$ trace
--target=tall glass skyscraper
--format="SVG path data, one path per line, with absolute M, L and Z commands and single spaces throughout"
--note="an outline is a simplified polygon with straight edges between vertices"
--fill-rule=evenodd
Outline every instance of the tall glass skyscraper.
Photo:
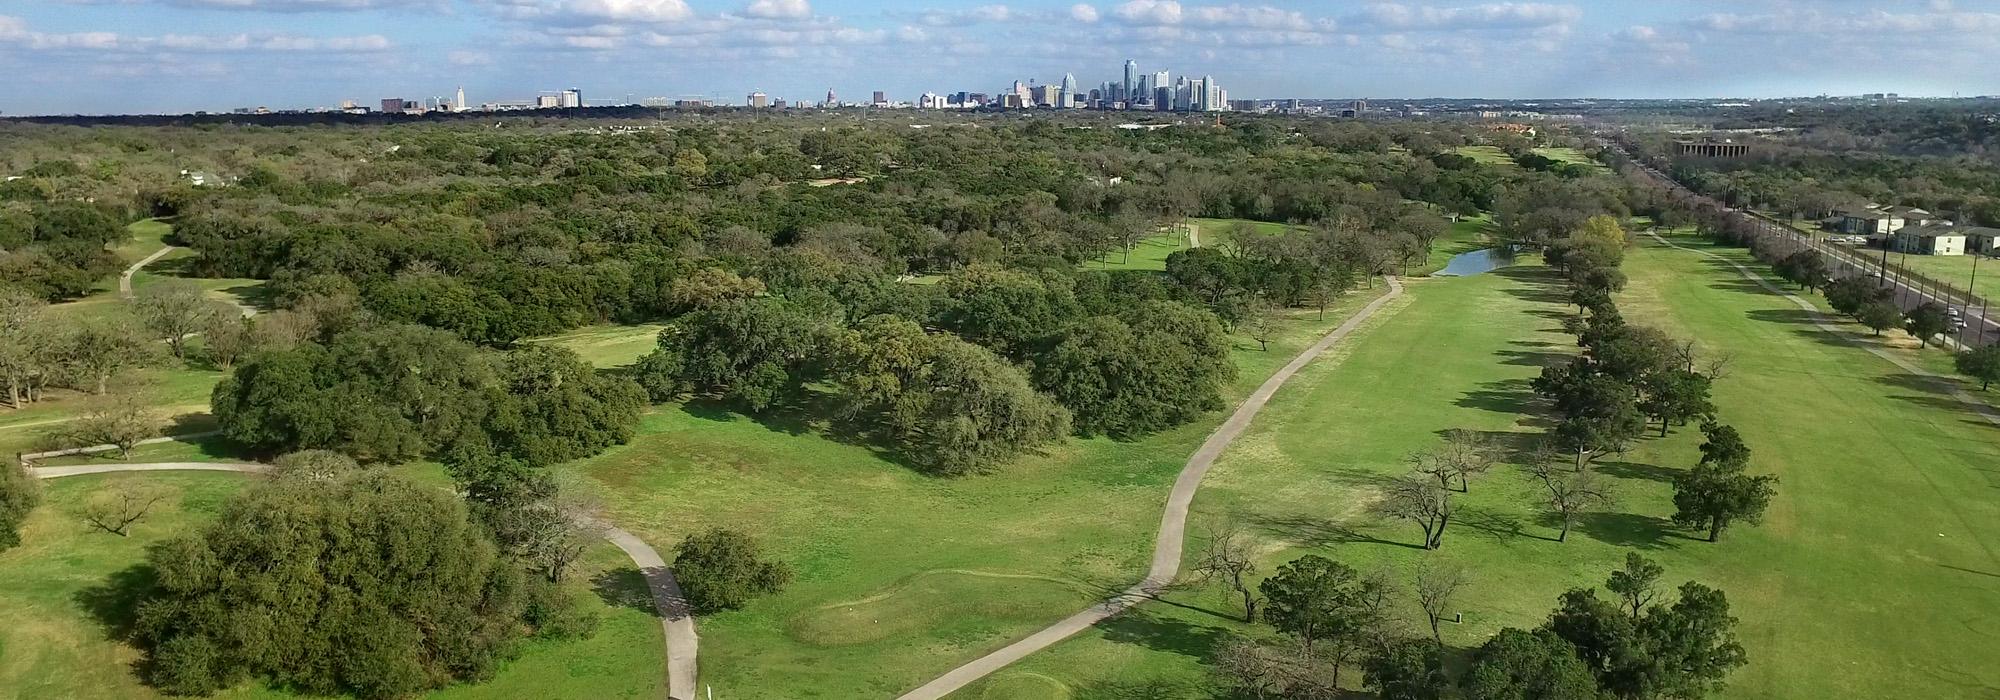
M 1125 62 L 1124 71 L 1123 92 L 1125 99 L 1130 100 L 1135 91 L 1137 83 L 1137 78 L 1138 68 L 1135 60 L 1129 59 Z

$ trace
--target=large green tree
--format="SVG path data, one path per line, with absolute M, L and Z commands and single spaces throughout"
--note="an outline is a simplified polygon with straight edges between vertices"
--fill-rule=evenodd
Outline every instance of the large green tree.
M 1576 648 L 1565 639 L 1546 629 L 1528 631 L 1507 627 L 1477 649 L 1461 685 L 1466 697 L 1484 700 L 1596 700 L 1601 697 L 1595 678 L 1577 655 Z
M 1228 357 L 1229 341 L 1213 314 L 1175 302 L 1152 300 L 1131 309 L 1121 318 L 1100 315 L 1068 326 L 1049 349 L 1034 358 L 1034 379 L 1037 387 L 1053 395 L 1075 415 L 1076 426 L 1084 435 L 1103 434 L 1118 438 L 1130 438 L 1182 424 L 1207 411 L 1222 407 L 1221 389 L 1236 373 Z
M 1749 451 L 1733 428 L 1711 422 L 1702 427 L 1707 440 L 1702 447 L 1703 458 L 1697 466 L 1675 477 L 1673 483 L 1676 512 L 1673 518 L 1676 523 L 1688 527 L 1707 527 L 1709 542 L 1717 541 L 1721 532 L 1734 522 L 1758 520 L 1775 493 L 1776 475 L 1748 475 Z
M 20 543 L 19 528 L 29 514 L 40 502 L 40 485 L 17 463 L 0 464 L 0 553 Z
M 216 522 L 155 548 L 147 558 L 157 582 L 138 606 L 137 640 L 149 652 L 148 678 L 161 689 L 174 694 L 207 694 L 250 676 L 317 694 L 351 693 L 364 698 L 400 698 L 460 681 L 489 678 L 523 630 L 522 579 L 449 493 L 377 472 L 322 481 L 289 479 L 258 486 L 226 504 Z
M 1956 371 L 1979 382 L 1981 391 L 1987 390 L 1994 381 L 2000 381 L 2000 341 L 1979 348 L 1963 351 L 1957 354 L 1954 359 Z
M 673 569 L 691 607 L 700 614 L 739 608 L 756 597 L 777 592 L 790 582 L 792 575 L 790 568 L 782 562 L 767 560 L 756 544 L 748 536 L 734 530 L 716 529 L 689 537 L 676 547 Z

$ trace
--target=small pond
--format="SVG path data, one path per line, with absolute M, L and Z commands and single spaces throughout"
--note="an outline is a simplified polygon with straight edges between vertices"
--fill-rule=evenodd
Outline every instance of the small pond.
M 1467 276 L 1479 274 L 1513 264 L 1514 252 L 1508 247 L 1495 247 L 1467 252 L 1454 256 L 1442 270 L 1435 272 L 1432 276 Z

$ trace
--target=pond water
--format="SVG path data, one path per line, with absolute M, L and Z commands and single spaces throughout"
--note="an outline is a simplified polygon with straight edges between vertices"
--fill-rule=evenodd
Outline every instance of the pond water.
M 1432 276 L 1467 276 L 1479 274 L 1513 264 L 1514 254 L 1509 248 L 1500 247 L 1472 251 L 1454 256 L 1442 270 L 1435 272 Z

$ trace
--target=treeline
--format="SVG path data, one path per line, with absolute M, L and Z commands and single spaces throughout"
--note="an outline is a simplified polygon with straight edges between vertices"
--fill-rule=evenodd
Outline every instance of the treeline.
M 1672 159 L 1675 178 L 1694 190 L 1736 206 L 1777 212 L 1801 219 L 1820 220 L 1871 204 L 1913 206 L 1965 224 L 2000 226 L 2000 162 L 1952 151 L 1928 155 L 1904 155 L 1882 151 L 1883 146 L 1863 144 L 1812 144 L 1804 137 L 1778 136 L 1761 143 L 1755 156 L 1737 159 L 1691 159 L 1674 157 L 1672 141 L 1663 137 L 1641 138 L 1635 141 L 1640 158 Z
M 351 295 L 381 317 L 448 329 L 481 344 L 499 345 L 597 322 L 652 320 L 686 312 L 670 295 L 676 281 L 705 269 L 723 269 L 776 286 L 786 276 L 865 278 L 946 272 L 977 263 L 1023 268 L 1073 265 L 1151 234 L 1163 222 L 1198 216 L 1313 224 L 1364 234 L 1396 233 L 1372 222 L 1406 218 L 1424 207 L 1467 215 L 1502 201 L 1511 175 L 1447 157 L 1447 149 L 1488 136 L 1441 124 L 1364 125 L 1245 117 L 1224 130 L 1188 125 L 1136 133 L 1091 120 L 949 117 L 921 131 L 895 122 L 828 116 L 615 125 L 588 132 L 558 132 L 533 119 L 506 120 L 498 130 L 446 125 L 324 131 L 246 127 L 77 131 L 15 124 L 0 130 L 0 168 L 19 174 L 4 191 L 14 210 L 89 199 L 113 208 L 123 221 L 145 215 L 175 216 L 175 242 L 195 248 L 194 274 L 270 279 L 273 302 L 285 309 L 310 297 Z M 32 284 L 52 298 L 81 293 L 112 270 L 89 268 L 78 280 L 51 285 L 26 272 L 0 276 L 0 284 Z M 1384 244 L 1409 256 L 1407 235 Z
M 1278 636 L 1235 636 L 1218 645 L 1210 661 L 1218 677 L 1248 697 L 1320 698 L 1341 696 L 1343 678 L 1353 687 L 1351 668 L 1360 671 L 1360 686 L 1386 700 L 1430 700 L 1453 697 L 1570 700 L 1681 698 L 1705 697 L 1724 689 L 1727 676 L 1748 661 L 1734 631 L 1735 621 L 1724 592 L 1690 580 L 1668 595 L 1660 589 L 1665 568 L 1634 552 L 1602 585 L 1614 597 L 1601 599 L 1597 588 L 1577 588 L 1564 592 L 1544 623 L 1532 629 L 1505 628 L 1457 661 L 1442 639 L 1441 626 L 1450 623 L 1471 574 L 1455 565 L 1424 561 L 1407 581 L 1388 570 L 1361 571 L 1314 554 L 1287 563 L 1252 589 L 1239 579 L 1218 573 L 1243 592 L 1248 619 L 1263 618 Z M 1248 562 L 1223 553 L 1242 544 L 1212 538 L 1205 562 Z M 1428 637 L 1412 632 L 1397 612 L 1408 607 L 1421 610 Z M 1218 566 L 1209 571 L 1254 571 L 1254 566 Z
M 50 201 L 18 194 L 34 185 L 18 185 L 29 180 L 0 183 L 0 287 L 13 287 L 45 301 L 59 301 L 88 294 L 100 281 L 120 270 L 123 264 L 106 246 L 128 238 L 122 214 L 82 201 Z M 39 171 L 62 170 L 57 164 L 69 165 L 65 160 L 38 166 Z

